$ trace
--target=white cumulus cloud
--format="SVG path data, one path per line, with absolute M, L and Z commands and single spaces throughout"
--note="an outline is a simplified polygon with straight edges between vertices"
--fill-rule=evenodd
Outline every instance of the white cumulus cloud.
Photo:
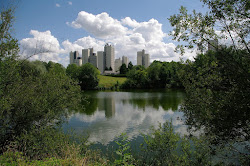
M 94 48 L 94 52 L 103 51 L 105 43 L 109 43 L 113 45 L 115 49 L 116 58 L 122 57 L 123 55 L 127 56 L 132 63 L 136 66 L 137 52 L 145 49 L 150 55 L 151 63 L 155 60 L 166 61 L 179 61 L 181 57 L 184 60 L 188 59 L 193 60 L 196 54 L 197 53 L 188 51 L 182 56 L 175 52 L 174 53 L 175 44 L 171 42 L 167 42 L 167 34 L 163 32 L 161 23 L 153 18 L 147 21 L 139 22 L 129 17 L 119 20 L 113 18 L 107 13 L 103 13 L 95 15 L 81 10 L 75 20 L 67 24 L 77 29 L 83 29 L 92 35 L 80 37 L 75 41 L 66 40 L 61 43 L 52 35 L 50 31 L 40 32 L 36 30 L 31 30 L 30 34 L 34 37 L 22 39 L 20 42 L 22 49 L 22 55 L 26 57 L 35 54 L 31 59 L 32 60 L 37 59 L 45 61 L 52 61 L 61 63 L 66 67 L 69 62 L 69 51 L 77 51 L 81 54 L 83 49 L 90 48 Z
M 60 4 L 56 3 L 56 7 L 60 7 Z
M 30 33 L 33 37 L 29 38 L 25 38 L 20 41 L 21 49 L 21 56 L 25 58 L 30 57 L 29 59 L 32 60 L 38 60 L 47 61 L 45 62 L 51 61 L 58 62 L 62 60 L 62 59 L 59 54 L 63 51 L 62 50 L 60 47 L 60 45 L 57 39 L 53 36 L 52 35 L 50 31 L 40 32 L 36 30 L 31 30 Z
M 68 4 L 70 5 L 74 4 L 70 1 L 68 1 Z
M 84 11 L 80 11 L 82 12 L 79 12 L 77 17 L 76 20 L 71 23 L 71 25 L 75 28 L 81 28 L 91 33 L 97 37 L 105 39 L 107 38 L 120 36 L 126 34 L 127 28 L 121 25 L 121 23 L 117 20 L 111 17 L 106 13 L 104 12 L 100 14 L 96 15 L 91 14 Z
M 179 61 L 181 57 L 185 60 L 188 59 L 192 59 L 193 56 L 195 56 L 195 52 L 191 53 L 191 52 L 183 56 L 181 56 L 175 52 L 174 53 L 175 45 L 172 43 L 167 43 L 163 40 L 167 38 L 167 34 L 163 32 L 162 28 L 162 24 L 157 20 L 153 18 L 148 21 L 142 22 L 138 22 L 130 17 L 126 17 L 120 20 L 115 19 L 110 16 L 106 13 L 94 15 L 85 11 L 81 11 L 73 22 L 67 24 L 76 28 L 83 29 L 97 38 L 95 41 L 91 41 L 92 45 L 94 46 L 93 42 L 97 42 L 96 45 L 98 45 L 103 42 L 107 42 L 112 44 L 115 48 L 116 52 L 116 58 L 120 57 L 124 55 L 129 57 L 133 64 L 136 64 L 137 51 L 144 49 L 150 54 L 151 58 L 151 63 L 153 60 L 170 61 L 172 60 Z

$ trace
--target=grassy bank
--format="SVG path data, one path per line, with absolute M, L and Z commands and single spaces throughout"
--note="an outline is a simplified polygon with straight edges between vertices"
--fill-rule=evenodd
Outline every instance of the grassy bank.
M 125 77 L 118 77 L 106 76 L 100 75 L 98 76 L 99 80 L 99 85 L 97 86 L 101 89 L 110 89 L 116 86 L 116 85 L 120 85 L 124 83 L 125 82 L 127 78 Z

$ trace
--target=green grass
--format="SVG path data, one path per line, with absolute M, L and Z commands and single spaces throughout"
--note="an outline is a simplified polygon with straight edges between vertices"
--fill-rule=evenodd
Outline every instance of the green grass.
M 99 82 L 99 88 L 104 88 L 108 89 L 111 88 L 116 84 L 117 84 L 118 81 L 120 86 L 122 84 L 126 81 L 127 78 L 125 77 L 118 77 L 106 76 L 100 75 L 98 76 L 100 81 Z

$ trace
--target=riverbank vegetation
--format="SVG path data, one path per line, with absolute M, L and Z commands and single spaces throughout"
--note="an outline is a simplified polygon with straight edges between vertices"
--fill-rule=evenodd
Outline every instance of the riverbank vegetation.
M 127 75 L 127 79 L 121 87 L 121 88 L 126 89 L 151 89 L 156 88 L 154 89 L 165 88 L 183 88 L 182 83 L 178 75 L 179 71 L 184 65 L 179 62 L 166 62 L 155 61 L 146 69 L 145 70 L 144 66 L 134 66 L 132 69 L 128 71 Z
M 70 64 L 66 70 L 61 64 L 50 62 L 46 63 L 38 61 L 32 62 L 22 59 L 18 56 L 19 50 L 18 41 L 11 36 L 11 29 L 13 22 L 13 9 L 2 9 L 0 17 L 0 128 L 0 165 L 141 165 L 249 165 L 249 128 L 250 107 L 249 103 L 250 93 L 250 63 L 249 40 L 249 2 L 245 0 L 209 0 L 203 0 L 204 4 L 210 8 L 212 12 L 204 14 L 198 13 L 188 14 L 186 9 L 182 7 L 179 15 L 173 15 L 170 19 L 171 24 L 175 27 L 173 35 L 175 40 L 188 42 L 188 48 L 198 45 L 200 49 L 211 39 L 218 40 L 224 37 L 217 34 L 213 28 L 217 23 L 222 23 L 221 32 L 228 33 L 232 42 L 231 46 L 215 45 L 216 50 L 197 55 L 194 62 L 189 61 L 183 62 L 153 62 L 147 70 L 141 66 L 131 67 L 127 74 L 127 79 L 121 87 L 128 88 L 147 88 L 184 87 L 187 95 L 182 109 L 187 119 L 186 123 L 190 128 L 190 136 L 181 136 L 173 131 L 173 126 L 168 122 L 160 125 L 159 129 L 153 129 L 151 133 L 144 136 L 144 144 L 140 148 L 141 152 L 137 154 L 132 153 L 125 135 L 116 143 L 120 146 L 115 152 L 116 158 L 109 158 L 97 151 L 89 150 L 87 144 L 87 138 L 64 133 L 59 127 L 67 117 L 67 110 L 74 110 L 78 103 L 85 101 L 81 95 L 81 89 L 96 89 L 100 78 L 98 69 L 89 64 L 85 64 L 81 68 Z M 198 138 L 192 135 L 193 129 L 199 129 L 203 131 Z M 184 46 L 178 46 L 181 52 L 185 51 Z M 235 37 L 231 36 L 234 31 Z

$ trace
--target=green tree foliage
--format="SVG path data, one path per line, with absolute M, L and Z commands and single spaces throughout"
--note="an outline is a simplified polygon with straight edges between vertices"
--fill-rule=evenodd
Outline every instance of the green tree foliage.
M 152 129 L 152 134 L 144 135 L 144 139 L 145 143 L 141 147 L 142 152 L 139 158 L 139 165 L 211 165 L 210 149 L 206 139 L 202 136 L 198 139 L 194 137 L 181 136 L 180 134 L 174 132 L 174 127 L 171 122 L 166 122 L 162 125 L 159 125 L 159 129 Z
M 48 72 L 52 72 L 58 75 L 65 75 L 66 73 L 66 69 L 63 67 L 64 66 L 58 63 L 55 63 L 51 61 L 49 61 L 48 64 L 45 64 L 46 68 Z
M 177 62 L 164 62 L 154 61 L 149 67 L 147 70 L 149 78 L 149 83 L 151 88 L 166 88 L 164 87 L 171 88 L 182 88 L 182 84 L 179 78 L 178 74 L 179 68 L 180 70 L 183 65 L 181 63 Z
M 3 59 L 9 58 L 13 58 L 16 57 L 19 51 L 18 46 L 18 41 L 11 36 L 11 32 L 13 24 L 14 17 L 13 12 L 14 14 L 14 9 L 10 8 L 11 9 L 3 9 L 1 10 L 0 19 L 0 58 L 1 62 Z
M 17 43 L 17 40 L 13 39 L 10 33 L 13 17 L 13 10 L 11 9 L 1 11 L 0 34 L 1 57 L 0 60 L 0 133 L 0 151 L 3 152 L 11 142 L 16 140 L 23 133 L 32 131 L 34 128 L 38 129 L 47 126 L 54 126 L 61 122 L 62 118 L 65 117 L 65 109 L 68 109 L 74 106 L 80 99 L 79 86 L 75 85 L 70 78 L 65 75 L 65 69 L 60 64 L 52 63 L 40 63 L 40 67 L 36 66 L 37 62 L 31 62 L 24 60 L 17 59 L 19 50 Z M 45 72 L 40 69 L 46 67 L 48 71 Z M 46 66 L 41 67 L 42 64 Z
M 172 39 L 179 41 L 184 41 L 188 43 L 185 47 L 192 48 L 196 44 L 202 51 L 206 47 L 210 40 L 217 40 L 225 37 L 226 34 L 231 40 L 235 49 L 246 49 L 250 54 L 249 45 L 249 27 L 250 21 L 249 10 L 250 6 L 248 0 L 202 0 L 205 5 L 210 9 L 207 13 L 203 14 L 201 13 L 197 13 L 194 9 L 192 14 L 188 14 L 187 8 L 183 7 L 180 8 L 180 13 L 174 15 L 169 18 L 170 23 L 174 27 L 174 31 L 170 34 L 175 38 Z M 178 45 L 176 49 L 181 51 L 181 53 L 184 53 L 184 45 Z M 217 33 L 216 31 L 220 31 L 222 33 Z
M 131 70 L 127 73 L 127 81 L 124 83 L 123 88 L 183 88 L 181 81 L 178 76 L 178 72 L 182 67 L 184 65 L 178 62 L 165 62 L 155 61 L 146 69 L 142 66 L 136 66 Z
M 128 70 L 131 70 L 133 67 L 133 65 L 131 61 L 128 63 Z
M 187 93 L 187 97 L 183 107 L 186 117 L 186 123 L 190 125 L 190 128 L 197 129 L 202 128 L 206 134 L 210 137 L 210 143 L 217 145 L 225 146 L 229 148 L 233 155 L 237 154 L 246 161 L 249 161 L 249 145 L 249 118 L 250 116 L 249 111 L 250 77 L 250 68 L 249 33 L 249 1 L 245 0 L 201 0 L 210 9 L 206 14 L 198 13 L 194 10 L 192 14 L 188 14 L 186 8 L 181 7 L 179 14 L 171 16 L 169 20 L 174 28 L 173 36 L 175 40 L 188 42 L 186 47 L 191 48 L 195 45 L 203 49 L 210 40 L 227 39 L 231 39 L 231 46 L 227 48 L 219 43 L 215 52 L 210 51 L 205 54 L 201 54 L 196 57 L 194 62 L 188 61 L 186 65 L 180 73 L 183 84 Z M 184 47 L 181 45 L 176 48 L 184 52 Z M 241 151 L 237 149 L 236 145 L 245 150 Z M 232 141 L 232 146 L 228 143 Z M 223 157 L 227 157 L 225 154 Z
M 129 72 L 127 74 L 127 79 L 122 86 L 122 88 L 147 88 L 148 86 L 148 77 L 147 72 L 144 66 L 134 66 L 133 69 L 129 70 Z
M 99 80 L 98 75 L 100 74 L 99 70 L 92 65 L 93 64 L 87 63 L 83 65 L 82 65 L 79 70 L 79 75 L 78 79 L 79 81 L 79 85 L 80 85 L 82 90 L 85 89 L 93 89 L 97 88 Z
M 75 80 L 78 80 L 79 75 L 79 71 L 80 67 L 79 67 L 75 64 L 69 64 L 66 69 L 66 74 L 70 77 Z
M 120 68 L 120 74 L 126 74 L 128 70 L 126 66 L 127 65 L 123 63 L 121 67 Z
M 249 140 L 249 126 L 250 108 L 249 104 L 250 92 L 250 58 L 246 51 L 242 51 L 238 50 L 237 52 L 232 49 L 225 49 L 217 52 L 210 52 L 204 55 L 200 54 L 195 58 L 195 62 L 191 62 L 184 68 L 182 73 L 183 83 L 187 93 L 187 97 L 183 109 L 187 117 L 187 123 L 197 128 L 201 128 L 205 127 L 205 131 L 211 135 L 215 136 L 214 140 L 228 140 L 232 139 Z

